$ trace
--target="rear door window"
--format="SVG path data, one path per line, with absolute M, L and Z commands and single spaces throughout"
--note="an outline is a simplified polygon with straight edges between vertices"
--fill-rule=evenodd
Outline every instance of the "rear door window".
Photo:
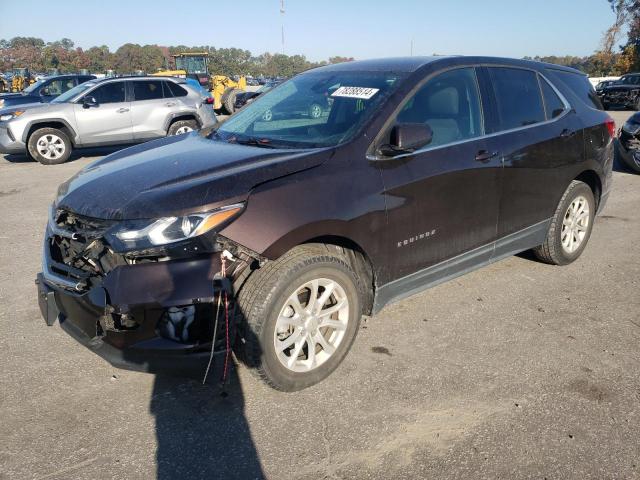
M 491 67 L 488 70 L 495 95 L 498 118 L 498 130 L 503 131 L 532 125 L 546 120 L 544 107 L 536 73 L 530 70 L 515 68 Z
M 133 82 L 133 92 L 135 101 L 162 99 L 163 97 L 162 80 L 140 80 Z
M 544 101 L 546 117 L 549 120 L 560 116 L 566 108 L 565 104 L 560 98 L 551 85 L 543 78 L 539 76 L 540 85 L 542 90 Z

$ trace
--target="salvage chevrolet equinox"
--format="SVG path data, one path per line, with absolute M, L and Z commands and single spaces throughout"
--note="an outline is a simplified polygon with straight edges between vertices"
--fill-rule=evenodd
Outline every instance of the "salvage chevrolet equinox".
M 51 208 L 43 249 L 43 271 L 37 276 L 40 308 L 49 326 L 57 320 L 65 331 L 115 366 L 152 372 L 187 371 L 226 377 L 232 351 L 260 378 L 276 389 L 294 392 L 323 380 L 340 364 L 353 342 L 362 316 L 376 314 L 386 305 L 441 282 L 527 249 L 548 264 L 565 265 L 577 260 L 587 245 L 597 213 L 603 209 L 611 187 L 614 123 L 604 111 L 586 77 L 576 70 L 542 63 L 483 57 L 410 58 L 350 62 L 315 69 L 297 76 L 266 93 L 221 125 L 132 147 L 98 160 L 61 185 Z M 319 116 L 300 116 L 290 107 L 319 96 L 326 100 Z

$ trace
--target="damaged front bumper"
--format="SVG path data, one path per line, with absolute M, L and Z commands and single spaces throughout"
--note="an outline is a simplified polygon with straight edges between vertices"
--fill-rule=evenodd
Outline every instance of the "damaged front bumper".
M 43 272 L 37 275 L 38 299 L 42 315 L 48 325 L 53 325 L 57 318 L 62 329 L 78 341 L 116 367 L 153 373 L 170 373 L 202 377 L 211 356 L 212 342 L 215 335 L 213 375 L 217 375 L 227 353 L 225 345 L 227 333 L 233 341 L 235 327 L 231 322 L 229 333 L 223 317 L 214 335 L 215 306 L 220 292 L 229 288 L 227 279 L 220 278 L 221 258 L 219 253 L 206 254 L 191 258 L 168 260 L 146 263 L 118 265 L 102 276 L 93 276 L 52 259 L 50 233 L 48 230 L 43 251 Z M 186 319 L 179 330 L 181 319 L 167 331 L 167 326 L 173 318 L 181 315 Z

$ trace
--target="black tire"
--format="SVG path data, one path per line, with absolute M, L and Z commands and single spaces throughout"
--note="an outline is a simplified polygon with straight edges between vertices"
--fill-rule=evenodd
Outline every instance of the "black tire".
M 242 91 L 238 89 L 230 89 L 223 94 L 222 101 L 225 111 L 230 115 L 235 112 L 235 106 L 236 98 L 237 94 Z
M 181 131 L 179 134 L 178 131 L 182 129 L 189 128 L 193 131 L 198 129 L 198 123 L 194 120 L 179 120 L 172 123 L 168 129 L 167 136 L 172 136 L 180 134 L 188 133 L 190 132 Z
M 67 161 L 72 151 L 72 145 L 70 139 L 64 131 L 54 128 L 47 127 L 35 130 L 30 136 L 27 142 L 27 147 L 29 155 L 35 160 L 45 165 L 50 165 L 61 164 Z M 55 158 L 42 154 L 39 150 L 38 142 L 42 139 L 46 140 L 48 137 L 51 141 L 57 137 L 61 141 L 57 143 L 58 149 Z M 62 149 L 61 153 L 59 149 Z
M 559 203 L 550 225 L 545 242 L 540 246 L 533 250 L 535 256 L 543 262 L 555 265 L 566 265 L 571 263 L 577 259 L 585 249 L 591 234 L 596 211 L 596 206 L 594 196 L 590 187 L 582 181 L 573 180 L 563 195 Z M 576 250 L 569 252 L 562 246 L 563 230 L 563 222 L 570 206 L 579 197 L 583 197 L 587 202 L 589 210 L 588 215 L 588 222 L 584 236 Z
M 363 287 L 347 259 L 336 247 L 321 245 L 303 245 L 293 249 L 278 260 L 269 263 L 252 274 L 242 288 L 238 296 L 238 303 L 241 325 L 244 331 L 244 343 L 240 355 L 257 377 L 275 389 L 289 392 L 304 389 L 321 381 L 336 369 L 348 352 L 356 336 L 362 314 Z M 323 363 L 308 372 L 294 372 L 282 364 L 277 355 L 274 340 L 276 333 L 276 320 L 294 289 L 315 278 L 328 279 L 337 283 L 343 290 L 349 303 L 348 308 L 348 319 L 344 335 L 333 353 Z M 308 355 L 303 349 L 301 355 Z
M 608 111 L 610 108 L 610 104 L 605 102 L 601 102 L 603 103 L 603 107 L 605 111 Z
M 629 150 L 625 152 L 622 151 L 622 147 L 617 146 L 616 151 L 618 157 L 625 166 L 630 170 L 635 173 L 640 173 L 640 152 L 635 150 Z

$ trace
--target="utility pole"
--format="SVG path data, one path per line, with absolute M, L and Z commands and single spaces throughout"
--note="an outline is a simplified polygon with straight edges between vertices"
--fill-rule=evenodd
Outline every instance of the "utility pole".
M 414 40 L 412 36 L 410 44 L 410 56 L 413 56 L 413 48 Z
M 284 0 L 280 0 L 280 4 L 281 24 L 281 34 L 282 52 L 283 56 L 285 53 L 285 47 L 284 26 L 284 19 L 285 9 Z

